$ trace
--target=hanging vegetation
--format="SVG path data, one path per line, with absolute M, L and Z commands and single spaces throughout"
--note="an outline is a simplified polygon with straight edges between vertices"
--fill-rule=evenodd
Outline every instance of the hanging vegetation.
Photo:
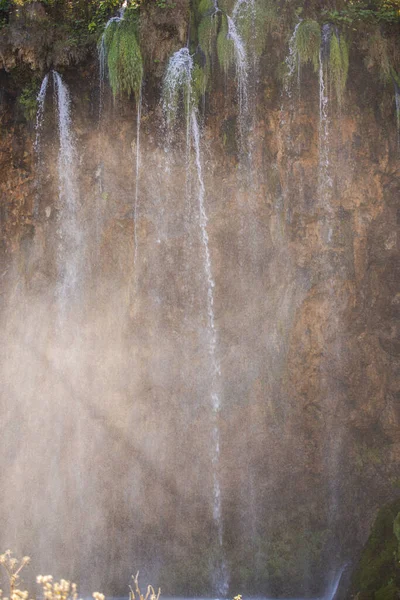
M 137 28 L 135 20 L 122 20 L 122 21 L 111 23 L 106 30 L 104 39 L 107 55 L 107 60 L 109 79 L 114 96 L 125 94 L 129 95 L 133 94 L 138 98 L 141 86 L 143 74 L 143 63 L 140 48 L 137 39 Z
M 199 44 L 206 58 L 207 63 L 210 64 L 212 55 L 216 40 L 218 31 L 218 23 L 219 19 L 217 14 L 206 14 L 201 21 L 198 28 L 198 36 Z
M 342 104 L 346 85 L 349 65 L 349 56 L 348 47 L 345 39 L 334 32 L 330 40 L 329 63 L 329 70 L 332 83 L 339 106 Z
M 197 10 L 198 13 L 200 17 L 207 15 L 207 13 L 211 13 L 215 11 L 214 1 L 212 0 L 200 0 Z
M 209 72 L 206 67 L 202 67 L 198 64 L 195 64 L 192 73 L 192 93 L 191 104 L 196 106 L 199 104 L 200 98 L 204 97 L 208 87 L 209 81 Z
M 239 34 L 246 45 L 257 57 L 260 57 L 265 49 L 269 34 L 278 27 L 279 20 L 279 16 L 276 8 L 276 4 L 268 0 L 254 0 L 254 2 L 247 2 L 242 4 L 239 10 L 237 18 L 237 26 Z
M 235 57 L 234 42 L 229 36 L 229 30 L 228 21 L 226 15 L 223 15 L 221 22 L 221 27 L 218 35 L 217 42 L 217 50 L 218 60 L 221 68 L 226 75 L 234 63 Z
M 194 102 L 198 103 L 198 98 L 199 90 L 201 86 L 197 69 L 189 52 L 188 48 L 183 48 L 171 57 L 168 65 L 164 79 L 162 92 L 164 113 L 166 117 L 168 125 L 172 125 L 182 107 L 188 121 L 191 110 L 194 106 Z M 194 89 L 193 83 L 195 74 L 197 82 Z
M 319 66 L 319 56 L 321 44 L 321 30 L 320 25 L 317 21 L 311 20 L 303 20 L 297 29 L 295 41 L 295 47 L 299 61 L 303 64 L 310 62 L 313 66 L 315 71 L 317 71 Z

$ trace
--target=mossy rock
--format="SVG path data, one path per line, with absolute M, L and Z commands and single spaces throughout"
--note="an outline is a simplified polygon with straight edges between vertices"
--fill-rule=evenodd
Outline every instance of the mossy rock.
M 379 589 L 374 595 L 375 600 L 396 600 L 400 597 L 398 588 L 395 582 L 391 580 L 391 582 Z
M 400 536 L 400 499 L 390 505 L 382 508 L 379 512 L 366 545 L 362 553 L 360 561 L 353 576 L 351 588 L 351 597 L 356 595 L 359 600 L 400 600 L 400 589 L 399 540 L 397 536 Z
M 303 20 L 300 24 L 297 30 L 295 41 L 295 46 L 298 58 L 302 64 L 305 64 L 311 62 L 316 72 L 318 71 L 319 63 L 319 56 L 321 45 L 321 28 L 319 23 L 314 20 Z

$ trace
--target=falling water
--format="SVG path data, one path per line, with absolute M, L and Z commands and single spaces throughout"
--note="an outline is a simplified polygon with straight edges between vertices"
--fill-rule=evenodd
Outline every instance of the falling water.
M 221 373 L 220 364 L 216 353 L 217 339 L 217 333 L 215 324 L 214 303 L 214 291 L 215 283 L 213 278 L 207 226 L 208 220 L 204 203 L 205 195 L 205 187 L 203 178 L 200 145 L 200 133 L 197 112 L 194 108 L 191 112 L 191 128 L 192 132 L 198 183 L 199 221 L 200 225 L 204 259 L 204 267 L 207 284 L 207 304 L 210 360 L 212 365 L 211 390 L 211 396 L 213 416 L 213 444 L 212 448 L 213 454 L 212 458 L 213 468 L 213 517 L 217 527 L 219 545 L 222 550 L 223 543 L 223 527 L 220 483 L 219 478 L 220 444 L 219 416 L 221 408 L 220 396 L 218 392 L 218 383 Z M 226 564 L 223 559 L 217 569 L 216 582 L 218 593 L 225 595 L 228 591 L 228 580 Z
M 243 7 L 248 8 L 253 12 L 255 11 L 255 0 L 237 0 L 235 5 L 234 6 L 232 14 L 232 17 L 235 23 L 237 23 L 239 18 L 240 18 L 240 11 Z
M 191 145 L 190 106 L 192 91 L 192 82 L 193 60 L 186 46 L 173 54 L 169 61 L 163 83 L 163 110 L 167 127 L 167 146 L 166 150 L 167 158 L 167 171 L 170 172 L 170 158 L 172 145 L 173 129 L 179 110 L 179 94 L 181 93 L 185 104 L 186 128 L 186 196 L 188 200 L 191 196 L 191 184 L 190 167 Z M 186 210 L 185 219 L 190 219 L 190 210 Z
M 255 0 L 236 0 L 233 9 L 231 17 L 227 15 L 228 27 L 228 37 L 233 44 L 236 73 L 237 94 L 239 113 L 238 125 L 242 158 L 246 159 L 247 172 L 251 170 L 253 150 L 252 144 L 251 133 L 253 128 L 255 103 L 255 90 L 251 85 L 256 81 L 257 57 L 256 53 L 252 51 L 251 43 L 247 46 L 240 33 L 240 24 L 243 19 L 252 19 L 252 27 L 256 28 L 256 9 Z M 253 181 L 254 177 L 249 177 L 249 184 L 253 186 Z M 253 58 L 251 62 L 249 56 Z
M 64 313 L 68 299 L 76 295 L 79 288 L 79 279 L 81 267 L 80 256 L 82 237 L 77 213 L 78 209 L 77 172 L 77 156 L 74 139 L 71 129 L 70 100 L 69 92 L 60 75 L 54 71 L 53 75 L 54 89 L 56 94 L 59 138 L 60 143 L 58 161 L 59 195 L 60 240 L 58 252 L 59 285 L 58 294 L 61 305 L 61 313 Z
M 245 125 L 244 121 L 248 110 L 248 66 L 247 55 L 245 45 L 238 31 L 234 16 L 230 17 L 228 15 L 228 38 L 232 40 L 234 46 L 234 50 L 238 91 L 239 110 L 241 125 L 242 130 Z M 236 5 L 232 15 L 237 15 L 237 11 L 235 14 Z M 238 0 L 239 3 L 242 0 Z
M 400 149 L 400 86 L 396 83 L 398 82 L 394 82 L 395 92 L 395 102 L 396 112 L 397 134 L 397 140 L 398 146 Z
M 137 236 L 137 224 L 138 208 L 139 186 L 140 162 L 140 134 L 141 124 L 142 102 L 142 86 L 140 87 L 139 96 L 137 102 L 137 121 L 136 144 L 136 168 L 135 173 L 136 177 L 135 182 L 135 189 L 134 212 L 134 264 L 137 264 L 138 245 Z
M 289 49 L 288 54 L 285 60 L 285 63 L 287 70 L 281 95 L 280 118 L 280 129 L 282 130 L 286 124 L 285 107 L 285 100 L 289 99 L 288 115 L 289 113 L 289 128 L 285 140 L 286 147 L 291 144 L 290 122 L 293 116 L 294 110 L 294 105 L 292 96 L 293 88 L 293 77 L 296 69 L 300 64 L 298 53 L 296 47 L 296 41 L 297 31 L 301 23 L 301 19 L 296 25 L 289 41 Z M 298 67 L 298 87 L 300 87 L 300 72 Z
M 39 208 L 39 184 L 41 179 L 42 169 L 42 163 L 40 150 L 41 142 L 41 135 L 44 116 L 44 106 L 49 80 L 49 76 L 47 73 L 42 82 L 39 93 L 37 97 L 37 110 L 35 128 L 35 136 L 34 149 L 36 157 L 37 169 L 38 175 L 36 179 L 36 190 L 34 207 L 33 211 L 35 216 L 37 216 Z
M 101 117 L 102 110 L 103 106 L 103 100 L 105 81 L 105 65 L 106 57 L 105 36 L 103 32 L 103 34 L 98 47 L 99 69 L 99 117 Z
M 287 66 L 287 72 L 284 84 L 284 91 L 286 95 L 290 98 L 292 95 L 292 82 L 295 71 L 297 66 L 299 68 L 300 63 L 296 46 L 296 40 L 297 32 L 301 22 L 301 19 L 296 25 L 293 32 L 289 42 L 289 52 L 285 60 L 286 68 Z M 298 69 L 298 86 L 300 83 L 299 76 L 300 72 Z
M 328 87 L 327 58 L 331 31 L 329 23 L 323 26 L 322 35 L 322 44 L 319 55 L 319 156 L 319 198 L 328 209 L 327 203 L 333 183 L 330 173 L 330 142 L 329 119 L 329 104 Z
M 169 129 L 175 121 L 179 108 L 179 93 L 181 92 L 185 101 L 186 125 L 186 159 L 188 176 L 190 180 L 190 149 L 193 143 L 195 164 L 197 175 L 199 223 L 200 227 L 204 269 L 207 286 L 208 349 L 212 368 L 210 391 L 211 396 L 212 418 L 213 511 L 213 517 L 217 530 L 220 552 L 222 556 L 223 536 L 223 529 L 221 491 L 219 476 L 220 444 L 219 416 L 221 408 L 221 402 L 218 390 L 221 371 L 216 349 L 217 343 L 217 335 L 214 310 L 214 289 L 215 285 L 212 273 L 212 267 L 207 226 L 208 219 L 205 207 L 205 186 L 203 176 L 200 143 L 200 130 L 197 110 L 191 107 L 191 93 L 193 60 L 186 46 L 175 53 L 170 59 L 164 80 L 163 91 L 163 107 Z M 225 594 L 228 590 L 228 577 L 225 562 L 222 558 L 218 565 L 215 565 L 215 585 L 218 593 Z M 214 3 L 218 11 L 217 2 Z
M 187 147 L 190 147 L 190 115 L 191 87 L 193 64 L 193 60 L 186 46 L 173 54 L 169 61 L 164 79 L 163 90 L 163 108 L 166 118 L 168 127 L 170 128 L 177 116 L 178 108 L 178 100 L 179 90 L 183 91 L 186 104 L 185 108 L 186 116 L 186 123 Z
M 47 89 L 48 86 L 49 76 L 47 73 L 42 82 L 39 93 L 37 97 L 37 105 L 38 105 L 36 117 L 35 132 L 35 139 L 34 148 L 36 153 L 39 153 L 40 147 L 40 138 L 41 132 L 44 116 L 44 106 Z
M 344 573 L 348 565 L 345 563 L 333 577 L 330 584 L 329 584 L 326 592 L 323 597 L 323 600 L 334 600 L 337 594 L 339 587 L 341 581 Z

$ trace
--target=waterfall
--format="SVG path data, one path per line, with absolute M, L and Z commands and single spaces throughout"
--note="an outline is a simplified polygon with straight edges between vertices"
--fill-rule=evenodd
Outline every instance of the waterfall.
M 59 139 L 58 173 L 59 181 L 59 232 L 60 238 L 58 252 L 59 285 L 58 294 L 62 314 L 65 310 L 67 301 L 77 293 L 79 288 L 81 267 L 82 232 L 79 225 L 78 213 L 77 162 L 77 155 L 74 138 L 71 128 L 70 101 L 69 91 L 58 72 L 53 71 L 53 81 L 57 104 L 57 108 Z
M 285 63 L 287 68 L 287 72 L 284 84 L 284 92 L 290 99 L 292 95 L 292 80 L 297 66 L 298 70 L 298 86 L 300 86 L 300 62 L 297 51 L 296 46 L 296 38 L 298 29 L 301 23 L 301 20 L 299 20 L 294 29 L 291 37 L 289 41 L 289 52 L 285 60 Z
M 205 204 L 206 191 L 204 182 L 201 155 L 199 119 L 197 109 L 191 106 L 193 60 L 186 46 L 175 53 L 170 59 L 164 80 L 163 91 L 163 106 L 168 128 L 174 123 L 178 114 L 180 93 L 183 97 L 186 120 L 186 157 L 188 180 L 191 172 L 190 150 L 193 144 L 194 154 L 194 161 L 197 175 L 198 197 L 198 210 L 201 241 L 203 253 L 203 263 L 207 289 L 207 315 L 208 349 L 211 366 L 211 375 L 210 394 L 212 414 L 212 470 L 213 486 L 212 499 L 213 519 L 216 527 L 221 558 L 215 566 L 215 587 L 219 594 L 226 594 L 228 590 L 228 580 L 227 569 L 223 555 L 223 527 L 221 489 L 219 475 L 220 453 L 220 440 L 219 417 L 221 406 L 221 401 L 219 391 L 219 381 L 221 373 L 220 365 L 217 354 L 217 332 L 215 323 L 214 302 L 214 292 L 215 284 L 212 272 L 212 265 L 207 224 L 208 220 Z
M 345 563 L 333 577 L 330 584 L 329 584 L 326 592 L 324 595 L 322 600 L 334 600 L 338 591 L 341 580 L 344 573 L 348 565 Z
M 296 42 L 297 33 L 302 20 L 300 19 L 296 24 L 289 40 L 288 51 L 285 61 L 286 71 L 281 92 L 280 116 L 279 121 L 279 142 L 280 148 L 279 157 L 282 173 L 286 174 L 286 178 L 282 181 L 281 194 L 277 197 L 276 207 L 278 214 L 286 214 L 287 221 L 290 221 L 290 204 L 288 200 L 291 189 L 293 170 L 293 160 L 288 160 L 288 151 L 295 151 L 292 138 L 292 122 L 298 106 L 299 95 L 293 96 L 294 85 L 293 81 L 297 67 L 298 79 L 298 89 L 300 89 L 300 60 L 297 49 Z M 280 229 L 280 236 L 282 233 L 282 223 Z
M 189 199 L 191 192 L 190 161 L 191 145 L 190 107 L 192 92 L 192 82 L 193 60 L 186 46 L 173 54 L 168 63 L 163 83 L 162 101 L 164 114 L 168 132 L 168 140 L 167 145 L 171 148 L 172 138 L 172 127 L 177 118 L 179 107 L 179 95 L 182 94 L 183 98 L 186 121 L 186 195 Z
M 319 55 L 319 186 L 319 198 L 327 209 L 329 208 L 327 204 L 333 183 L 330 173 L 330 139 L 329 116 L 328 76 L 327 63 L 327 58 L 329 55 L 329 46 L 331 31 L 330 24 L 325 24 L 322 30 L 322 43 Z
M 247 109 L 248 105 L 247 85 L 248 75 L 248 70 L 247 55 L 245 45 L 241 37 L 238 32 L 236 24 L 233 17 L 232 18 L 228 16 L 228 36 L 232 41 L 234 46 L 236 70 L 238 89 L 239 108 L 241 116 Z
M 292 96 L 293 94 L 293 77 L 297 66 L 298 68 L 298 86 L 300 89 L 300 62 L 296 46 L 296 41 L 297 31 L 301 23 L 300 19 L 294 29 L 289 41 L 288 53 L 285 60 L 285 64 L 287 69 L 281 94 L 280 119 L 280 129 L 282 130 L 286 124 L 284 105 L 285 99 L 288 99 L 289 103 L 288 111 L 289 115 L 289 125 L 287 134 L 285 139 L 285 143 L 288 147 L 291 142 L 290 126 L 294 111 L 294 105 Z
M 44 107 L 45 99 L 50 75 L 46 74 L 42 82 L 39 93 L 37 97 L 37 105 L 38 105 L 36 117 L 35 130 L 35 137 L 34 148 L 36 153 L 38 154 L 40 150 L 40 139 L 41 131 L 43 123 L 44 115 Z
M 191 87 L 193 64 L 193 60 L 188 48 L 184 47 L 173 54 L 169 61 L 164 79 L 163 88 L 163 108 L 168 128 L 172 125 L 177 116 L 179 105 L 179 96 L 181 90 L 183 93 L 185 104 L 186 122 L 187 146 L 190 147 L 190 119 Z
M 240 134 L 243 142 L 248 112 L 248 65 L 247 54 L 244 42 L 239 34 L 236 21 L 237 15 L 237 4 L 234 9 L 232 17 L 227 16 L 228 24 L 228 38 L 232 40 L 234 48 L 235 63 L 236 69 L 237 89 L 239 109 L 239 122 Z M 242 2 L 242 0 L 238 0 L 238 4 Z
M 105 82 L 105 76 L 106 70 L 105 66 L 106 56 L 105 38 L 105 34 L 103 32 L 98 49 L 99 69 L 99 120 L 101 117 L 103 106 L 103 101 Z
M 135 189 L 134 212 L 134 265 L 138 264 L 137 263 L 138 246 L 137 235 L 137 224 L 138 208 L 139 186 L 140 162 L 140 134 L 141 124 L 142 102 L 142 86 L 140 87 L 139 98 L 137 104 L 137 120 L 136 143 L 136 166 L 135 173 L 136 177 L 135 182 Z
M 200 145 L 200 132 L 197 112 L 194 108 L 191 112 L 191 126 L 198 182 L 199 221 L 200 225 L 204 259 L 204 267 L 207 284 L 207 302 L 209 345 L 209 351 L 212 368 L 211 387 L 211 397 L 213 421 L 213 429 L 212 433 L 213 443 L 212 447 L 213 479 L 213 517 L 217 527 L 219 547 L 223 548 L 223 527 L 221 497 L 221 491 L 219 477 L 220 449 L 220 433 L 218 420 L 221 408 L 221 402 L 218 390 L 221 371 L 216 351 L 217 341 L 217 333 L 215 324 L 214 303 L 214 291 L 215 283 L 213 278 L 207 226 L 208 220 L 204 202 L 206 192 L 203 178 Z M 226 565 L 223 559 L 217 568 L 216 579 L 217 592 L 224 595 L 228 592 L 228 581 Z
M 232 14 L 232 19 L 236 26 L 239 24 L 241 18 L 243 18 L 243 14 L 240 12 L 242 8 L 246 9 L 250 9 L 253 17 L 253 21 L 254 23 L 256 13 L 256 9 L 255 0 L 237 0 L 234 6 Z
M 397 134 L 397 138 L 398 146 L 400 149 L 400 86 L 396 83 L 398 82 L 394 82 L 395 92 L 395 102 L 396 114 Z
M 38 175 L 35 184 L 36 191 L 35 192 L 35 198 L 33 210 L 33 214 L 37 217 L 39 209 L 39 187 L 42 171 L 42 162 L 40 150 L 41 144 L 41 136 L 44 117 L 44 108 L 49 79 L 49 75 L 46 74 L 41 84 L 40 90 L 37 97 L 37 110 L 35 126 L 35 135 L 34 148 Z

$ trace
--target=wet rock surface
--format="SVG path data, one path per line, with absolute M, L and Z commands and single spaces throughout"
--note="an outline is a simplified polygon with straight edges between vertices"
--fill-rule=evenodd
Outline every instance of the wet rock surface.
M 13 118 L 15 103 L 10 85 L 3 103 L 0 146 L 1 298 L 2 340 L 1 345 L 2 413 L 6 416 L 0 454 L 6 458 L 2 478 L 1 542 L 15 546 L 15 536 L 25 553 L 39 556 L 42 570 L 67 571 L 104 590 L 124 590 L 131 568 L 148 568 L 168 593 L 203 594 L 210 590 L 210 556 L 217 553 L 211 499 L 210 413 L 206 297 L 195 173 L 187 164 L 184 118 L 168 154 L 158 90 L 169 54 L 185 44 L 188 3 L 181 1 L 172 16 L 147 8 L 142 31 L 147 62 L 153 64 L 144 92 L 141 138 L 139 205 L 134 224 L 136 113 L 133 101 L 114 101 L 107 89 L 99 122 L 97 66 L 93 60 L 62 73 L 71 93 L 74 137 L 78 151 L 79 222 L 84 233 L 80 256 L 84 267 L 77 297 L 70 298 L 67 325 L 57 324 L 56 287 L 60 229 L 57 162 L 58 137 L 51 90 L 46 101 L 40 161 L 33 151 L 34 131 Z M 319 192 L 318 81 L 306 72 L 303 94 L 294 103 L 282 100 L 286 123 L 282 125 L 281 95 L 270 90 L 267 75 L 258 92 L 251 165 L 244 171 L 240 163 L 236 124 L 237 109 L 231 82 L 219 82 L 206 99 L 202 148 L 209 242 L 213 273 L 217 350 L 221 366 L 221 484 L 226 553 L 233 591 L 287 595 L 321 594 L 332 574 L 361 551 L 378 507 L 398 496 L 400 466 L 398 208 L 400 189 L 399 155 L 395 125 L 383 128 L 381 118 L 359 106 L 356 81 L 340 114 L 332 110 L 330 154 L 333 184 L 327 201 Z M 35 21 L 44 17 L 34 3 L 24 19 Z M 23 60 L 44 68 L 38 59 L 26 49 Z M 378 86 L 373 97 L 377 106 L 384 91 Z M 12 67 L 12 52 L 2 66 Z

